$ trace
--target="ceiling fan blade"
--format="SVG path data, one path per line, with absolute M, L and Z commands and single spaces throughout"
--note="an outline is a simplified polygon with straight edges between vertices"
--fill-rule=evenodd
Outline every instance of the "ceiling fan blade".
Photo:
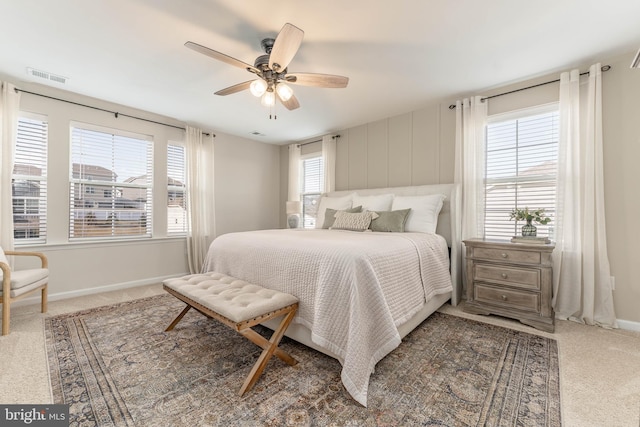
M 215 96 L 216 95 L 224 96 L 236 93 L 249 88 L 251 84 L 254 80 L 250 80 L 242 83 L 237 84 L 215 92 Z
M 301 85 L 328 88 L 345 88 L 348 84 L 349 78 L 341 76 L 315 73 L 290 73 L 286 75 L 285 80 L 289 83 Z
M 291 96 L 287 101 L 283 101 L 279 94 L 276 93 L 280 101 L 288 110 L 292 110 L 296 109 L 300 107 L 300 105 L 295 95 L 291 95 Z
M 285 70 L 297 52 L 303 39 L 304 33 L 301 29 L 289 23 L 286 23 L 277 36 L 271 51 L 269 61 L 269 67 L 276 72 L 281 72 Z
M 249 64 L 234 58 L 201 45 L 190 41 L 185 42 L 186 47 L 217 60 L 221 61 L 234 66 L 245 69 L 253 73 L 258 74 L 260 71 L 253 66 Z

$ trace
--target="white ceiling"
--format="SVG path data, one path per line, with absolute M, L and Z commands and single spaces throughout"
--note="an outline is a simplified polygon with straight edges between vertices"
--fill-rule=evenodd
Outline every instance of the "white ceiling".
M 640 0 L 401 0 L 397 1 L 365 0 L 240 0 L 6 0 L 0 2 L 0 75 L 19 81 L 44 82 L 26 74 L 27 66 L 70 78 L 66 85 L 48 83 L 66 90 L 164 115 L 211 130 L 277 144 L 297 141 L 418 109 L 433 102 L 597 61 L 640 48 Z M 346 89 L 328 89 L 293 86 L 302 108 L 292 111 L 279 107 L 276 120 L 268 120 L 268 110 L 247 91 L 223 97 L 212 94 L 218 90 L 253 78 L 252 74 L 184 48 L 185 41 L 193 41 L 251 64 L 261 52 L 260 40 L 275 36 L 286 21 L 306 31 L 302 46 L 289 66 L 290 71 L 345 75 L 351 79 Z M 251 136 L 255 130 L 266 136 Z

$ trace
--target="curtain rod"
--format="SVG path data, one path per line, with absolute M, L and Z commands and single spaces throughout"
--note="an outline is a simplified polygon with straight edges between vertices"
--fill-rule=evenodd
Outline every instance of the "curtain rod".
M 298 147 L 302 147 L 302 146 L 319 142 L 322 142 L 322 139 L 318 139 L 320 140 L 316 140 L 303 143 L 297 144 Z M 341 137 L 339 134 L 337 135 L 332 136 L 332 139 L 337 139 Z
M 114 114 L 115 118 L 122 116 L 139 120 L 161 125 L 178 129 L 185 130 L 185 128 L 178 126 L 143 118 L 113 111 L 101 108 L 80 103 L 59 98 L 46 95 L 25 90 L 16 88 L 15 89 L 16 92 L 21 92 L 46 98 L 79 106 L 109 113 Z M 216 137 L 217 135 L 203 132 L 204 135 Z
M 552 81 L 545 82 L 530 86 L 514 90 L 498 94 L 482 98 L 480 99 L 483 103 L 485 100 L 510 94 L 517 92 L 526 90 L 542 86 L 553 83 L 560 82 L 560 78 Z M 601 71 L 604 72 L 609 71 L 612 67 L 609 65 L 605 65 L 601 67 Z M 456 104 L 451 104 L 449 107 L 451 110 L 456 108 Z M 580 76 L 589 74 L 589 71 L 585 71 L 587 72 L 580 73 Z

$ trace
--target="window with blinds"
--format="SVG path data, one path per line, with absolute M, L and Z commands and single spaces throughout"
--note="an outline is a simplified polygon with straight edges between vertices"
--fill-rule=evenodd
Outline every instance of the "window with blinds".
M 304 228 L 314 228 L 316 224 L 317 211 L 320 198 L 323 191 L 324 183 L 324 169 L 322 156 L 306 158 L 302 160 L 301 177 L 302 223 Z
M 48 124 L 46 120 L 35 115 L 21 115 L 18 120 L 14 165 L 12 179 L 12 193 L 14 234 L 15 244 L 46 243 L 47 205 L 47 154 Z
M 167 233 L 170 235 L 185 235 L 187 231 L 186 180 L 186 170 L 185 147 L 178 145 L 169 144 L 167 148 L 167 165 L 168 185 L 167 189 L 168 193 L 167 202 Z
M 83 125 L 71 127 L 70 203 L 70 239 L 81 239 L 88 238 L 111 239 L 126 237 L 151 237 L 153 148 L 151 138 L 117 131 L 106 131 Z
M 559 115 L 557 105 L 527 110 L 514 117 L 491 119 L 487 127 L 486 176 L 485 185 L 485 238 L 508 239 L 519 234 L 523 223 L 510 220 L 510 212 L 515 208 L 545 209 L 545 213 L 553 219 L 548 225 L 536 224 L 538 236 L 552 236 L 555 210 L 556 179 L 559 132 Z

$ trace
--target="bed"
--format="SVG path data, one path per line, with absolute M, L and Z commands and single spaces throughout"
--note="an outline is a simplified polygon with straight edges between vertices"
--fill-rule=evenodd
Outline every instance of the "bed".
M 215 271 L 294 295 L 300 300 L 299 312 L 287 332 L 287 336 L 339 360 L 342 366 L 341 379 L 346 389 L 356 401 L 366 406 L 369 378 L 377 362 L 398 346 L 403 338 L 443 304 L 449 301 L 456 306 L 462 296 L 460 226 L 460 188 L 454 184 L 444 184 L 331 192 L 321 204 L 352 198 L 351 203 L 368 204 L 372 207 L 381 207 L 376 203 L 389 196 L 392 201 L 421 199 L 431 195 L 444 195 L 434 233 L 410 231 L 401 233 L 385 232 L 364 232 L 330 229 L 312 229 L 262 230 L 227 234 L 217 237 L 210 246 L 203 271 Z M 414 215 L 410 220 L 413 225 L 420 217 Z M 326 211 L 318 214 L 320 224 Z

